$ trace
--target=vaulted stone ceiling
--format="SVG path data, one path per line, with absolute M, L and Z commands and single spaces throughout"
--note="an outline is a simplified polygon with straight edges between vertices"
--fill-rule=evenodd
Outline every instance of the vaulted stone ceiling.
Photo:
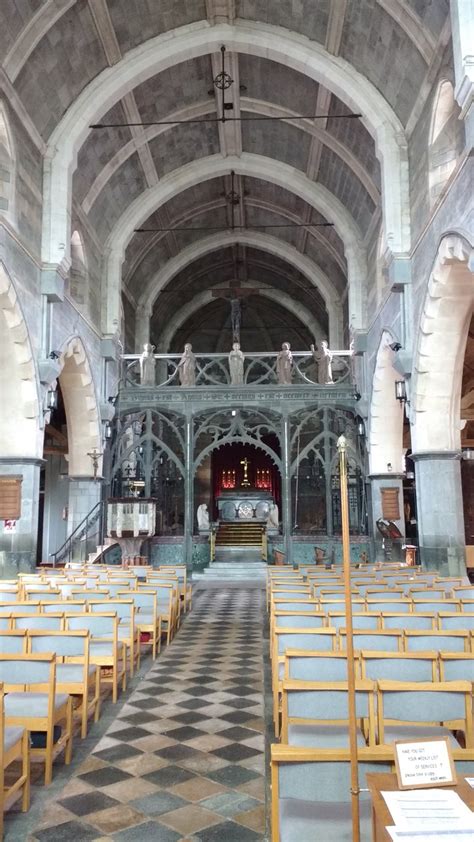
M 346 226 L 304 228 L 281 225 L 332 221 L 300 196 L 291 173 L 316 186 L 326 205 L 351 224 L 362 249 L 374 243 L 382 221 L 382 176 L 375 143 L 366 119 L 338 119 L 352 110 L 328 86 L 324 66 L 335 56 L 349 63 L 387 102 L 401 126 L 410 131 L 423 83 L 429 76 L 448 29 L 449 0 L 161 0 L 2 0 L 0 15 L 0 48 L 5 84 L 41 141 L 47 144 L 59 123 L 86 87 L 124 61 L 133 49 L 137 56 L 153 38 L 195 32 L 229 23 L 229 40 L 238 31 L 240 51 L 227 50 L 225 67 L 234 81 L 226 94 L 230 116 L 243 119 L 221 123 L 208 121 L 221 115 L 221 100 L 212 83 L 221 66 L 221 52 L 195 48 L 159 72 L 144 75 L 109 97 L 98 122 L 105 124 L 141 124 L 83 131 L 72 183 L 73 224 L 86 230 L 100 251 L 107 248 L 134 203 L 139 205 L 160 183 L 173 185 L 172 197 L 149 215 L 141 227 L 229 229 L 232 221 L 228 195 L 231 188 L 230 171 L 242 162 L 233 186 L 239 197 L 233 216 L 240 236 L 219 238 L 220 231 L 175 231 L 146 234 L 130 232 L 121 274 L 128 305 L 153 308 L 152 327 L 157 340 L 174 313 L 195 300 L 197 324 L 202 306 L 217 310 L 223 302 L 203 305 L 202 294 L 222 282 L 261 283 L 300 302 L 302 313 L 310 312 L 326 336 L 330 306 L 342 312 L 348 292 Z M 272 32 L 293 39 L 305 36 L 323 58 L 320 77 L 276 60 L 272 50 Z M 259 159 L 274 161 L 277 178 L 255 177 Z M 266 50 L 253 46 L 255 28 L 267 38 Z M 277 319 L 278 304 L 266 298 L 267 317 Z M 164 270 L 174 261 L 177 271 L 167 276 Z M 167 125 L 140 125 L 168 119 Z M 314 114 L 328 114 L 327 119 L 312 120 Z M 202 121 L 173 124 L 172 119 Z

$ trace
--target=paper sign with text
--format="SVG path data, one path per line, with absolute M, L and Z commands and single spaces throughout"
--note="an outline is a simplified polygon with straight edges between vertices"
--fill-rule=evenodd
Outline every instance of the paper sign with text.
M 450 744 L 446 737 L 441 737 L 423 740 L 395 741 L 395 754 L 396 768 L 399 788 L 404 789 L 456 785 L 456 774 Z

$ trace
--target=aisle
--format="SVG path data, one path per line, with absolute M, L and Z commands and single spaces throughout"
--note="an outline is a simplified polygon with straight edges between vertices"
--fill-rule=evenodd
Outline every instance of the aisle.
M 264 614 L 264 592 L 253 587 L 198 590 L 192 611 L 171 646 L 156 660 L 155 665 L 139 684 L 90 755 L 77 769 L 64 788 L 47 804 L 39 827 L 29 839 L 44 842 L 115 840 L 122 842 L 189 842 L 252 842 L 264 839 L 265 812 L 262 629 Z

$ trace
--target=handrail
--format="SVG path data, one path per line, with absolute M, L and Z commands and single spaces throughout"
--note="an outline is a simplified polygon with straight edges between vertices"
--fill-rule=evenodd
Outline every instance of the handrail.
M 104 505 L 104 501 L 100 500 L 93 507 L 83 519 L 75 528 L 60 548 L 49 555 L 53 558 L 53 567 L 56 566 L 57 562 L 67 555 L 70 555 L 74 543 L 88 533 L 89 527 L 95 524 L 102 517 L 101 534 L 102 532 L 104 519 L 103 515 L 105 510 Z
M 266 562 L 268 561 L 268 540 L 267 531 L 265 527 L 262 530 L 262 548 L 261 552 L 262 560 Z

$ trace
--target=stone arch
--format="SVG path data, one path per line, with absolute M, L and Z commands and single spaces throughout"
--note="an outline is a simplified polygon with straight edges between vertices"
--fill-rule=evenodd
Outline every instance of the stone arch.
M 67 341 L 59 359 L 61 370 L 59 377 L 67 418 L 69 450 L 68 459 L 70 477 L 92 477 L 92 461 L 88 454 L 95 448 L 98 452 L 102 452 L 100 412 L 93 378 L 89 361 L 82 340 L 76 335 Z M 98 474 L 101 474 L 102 461 L 100 458 Z
M 334 294 L 327 276 L 306 256 L 301 254 L 296 248 L 269 235 L 258 232 L 228 231 L 207 237 L 185 248 L 174 258 L 168 261 L 162 269 L 153 276 L 138 302 L 137 308 L 150 313 L 160 291 L 181 271 L 193 261 L 228 245 L 241 244 L 255 247 L 280 257 L 294 266 L 318 289 L 324 299 L 329 319 L 329 340 L 336 347 L 341 338 L 339 329 L 341 308 L 340 299 Z
M 0 261 L 0 392 L 1 396 L 0 411 L 0 457 L 5 458 L 32 457 L 41 458 L 43 449 L 41 407 L 35 363 L 28 330 L 14 285 L 2 261 Z
M 74 301 L 81 307 L 87 307 L 88 301 L 88 276 L 87 259 L 83 239 L 79 231 L 75 229 L 72 234 L 71 239 L 71 257 L 70 276 L 70 294 Z
M 298 34 L 259 22 L 235 23 L 232 27 L 221 23 L 210 27 L 206 21 L 200 21 L 156 37 L 128 52 L 121 61 L 103 71 L 86 87 L 71 105 L 50 137 L 45 166 L 45 190 L 50 200 L 44 204 L 42 258 L 44 262 L 60 264 L 69 259 L 64 253 L 64 243 L 69 243 L 69 209 L 71 198 L 71 181 L 79 150 L 90 128 L 110 107 L 138 84 L 172 66 L 190 58 L 215 52 L 224 42 L 230 51 L 266 57 L 315 79 L 334 93 L 351 109 L 362 114 L 364 123 L 374 138 L 382 169 L 384 225 L 394 251 L 408 251 L 410 244 L 410 208 L 408 190 L 408 163 L 403 126 L 383 96 L 369 80 L 338 56 L 331 55 L 320 45 Z
M 4 103 L 0 102 L 0 213 L 9 221 L 14 225 L 16 220 L 15 213 L 15 192 L 16 160 L 13 139 L 6 109 Z
M 369 468 L 370 474 L 386 474 L 391 471 L 395 474 L 401 474 L 403 470 L 403 426 L 404 410 L 403 405 L 398 402 L 395 396 L 395 381 L 401 379 L 399 374 L 394 365 L 395 353 L 390 346 L 395 342 L 394 336 L 387 330 L 383 330 L 377 353 L 372 384 L 372 392 L 369 419 Z
M 433 104 L 429 137 L 429 192 L 431 205 L 435 204 L 456 166 L 458 155 L 457 143 L 459 130 L 458 119 L 460 110 L 455 100 L 453 84 L 450 80 L 445 78 L 440 81 L 437 88 Z
M 260 296 L 279 303 L 286 309 L 302 321 L 312 333 L 314 339 L 319 342 L 324 336 L 319 324 L 310 311 L 298 302 L 294 301 L 291 296 L 278 289 L 263 289 L 263 284 L 258 282 Z M 207 290 L 195 296 L 175 313 L 160 338 L 160 347 L 163 353 L 167 353 L 173 337 L 187 319 L 200 309 L 213 301 L 212 290 Z M 239 282 L 244 286 L 258 283 L 249 279 L 247 282 Z
M 441 240 L 430 277 L 422 309 L 414 357 L 411 396 L 412 450 L 416 453 L 459 450 L 461 445 L 460 428 L 460 409 L 463 363 L 470 320 L 474 309 L 474 249 L 464 237 L 455 233 L 445 235 Z

